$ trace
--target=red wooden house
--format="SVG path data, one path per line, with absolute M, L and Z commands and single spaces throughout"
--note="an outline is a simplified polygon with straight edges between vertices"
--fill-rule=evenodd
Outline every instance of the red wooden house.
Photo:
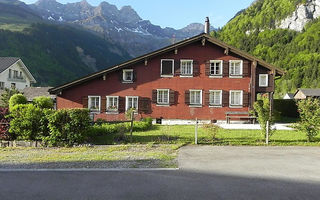
M 283 71 L 263 61 L 211 37 L 204 33 L 148 54 L 147 54 L 110 68 L 97 72 L 76 80 L 51 89 L 50 92 L 57 95 L 57 109 L 72 108 L 89 108 L 96 118 L 102 118 L 108 120 L 125 120 L 125 112 L 129 109 L 135 109 L 139 118 L 152 117 L 153 119 L 190 120 L 197 118 L 203 120 L 224 120 L 227 112 L 248 112 L 255 101 L 258 93 L 269 93 L 271 98 L 274 91 L 274 83 L 275 77 L 284 75 Z

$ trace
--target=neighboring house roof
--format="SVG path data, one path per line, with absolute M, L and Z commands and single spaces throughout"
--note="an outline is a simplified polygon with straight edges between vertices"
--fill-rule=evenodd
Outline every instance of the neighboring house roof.
M 20 58 L 14 57 L 0 57 L 0 73 L 2 72 L 14 64 L 18 61 L 20 60 Z
M 19 62 L 20 66 L 25 70 L 26 74 L 29 78 L 31 83 L 36 83 L 36 81 L 34 77 L 32 75 L 28 69 L 25 65 L 20 58 L 14 57 L 0 57 L 0 73 L 4 71 L 8 68 L 15 64 L 15 63 Z
M 49 90 L 53 87 L 28 87 L 24 88 L 22 92 L 23 92 L 24 96 L 26 97 L 28 101 L 32 101 L 35 98 L 41 96 L 49 97 L 53 99 L 57 98 L 56 97 L 55 95 L 50 95 Z
M 258 64 L 271 70 L 275 70 L 276 74 L 281 76 L 286 72 L 270 64 L 266 63 L 266 62 L 247 53 L 228 45 L 217 39 L 212 37 L 205 33 L 201 34 L 193 37 L 179 42 L 150 53 L 146 54 L 123 63 L 109 68 L 86 76 L 82 78 L 76 80 L 56 87 L 50 90 L 50 93 L 54 93 L 56 94 L 62 90 L 87 81 L 106 74 L 128 66 L 128 65 L 132 65 L 138 63 L 143 62 L 151 58 L 165 53 L 187 45 L 197 41 L 209 42 L 219 46 L 223 48 L 228 52 L 232 52 L 245 58 L 252 61 L 257 61 Z
M 293 95 L 296 96 L 296 95 L 299 91 L 305 95 L 307 97 L 320 97 L 320 89 L 314 89 L 300 88 L 302 89 L 298 89 L 296 93 Z
M 295 94 L 293 93 L 286 93 L 284 97 L 284 98 L 293 99 Z

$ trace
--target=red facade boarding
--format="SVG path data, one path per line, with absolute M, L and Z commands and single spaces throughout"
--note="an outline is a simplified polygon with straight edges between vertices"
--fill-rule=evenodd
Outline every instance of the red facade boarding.
M 191 43 L 137 62 L 133 64 L 130 64 L 101 75 L 63 89 L 58 90 L 57 103 L 57 109 L 72 108 L 95 108 L 96 118 L 102 118 L 108 120 L 121 120 L 125 119 L 125 111 L 132 107 L 137 107 L 139 117 L 147 117 L 169 119 L 177 119 L 188 120 L 197 118 L 204 120 L 225 120 L 226 112 L 235 111 L 248 112 L 253 100 L 252 95 L 256 95 L 257 92 L 270 92 L 274 90 L 272 71 L 258 64 L 253 70 L 253 61 L 232 52 L 226 52 L 226 49 L 216 44 L 197 40 Z M 263 74 L 267 74 L 268 78 L 262 75 L 259 81 L 259 73 Z M 260 87 L 259 83 L 264 84 L 268 80 L 268 84 Z

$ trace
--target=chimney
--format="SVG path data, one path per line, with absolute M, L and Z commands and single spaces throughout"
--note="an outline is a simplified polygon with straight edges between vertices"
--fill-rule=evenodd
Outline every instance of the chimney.
M 205 26 L 205 30 L 203 31 L 207 34 L 210 34 L 210 26 L 209 17 L 206 17 Z

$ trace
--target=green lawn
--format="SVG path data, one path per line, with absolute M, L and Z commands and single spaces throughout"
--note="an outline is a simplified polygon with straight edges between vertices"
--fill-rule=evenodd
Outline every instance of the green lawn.
M 190 125 L 164 126 L 158 125 L 154 125 L 152 129 L 148 131 L 142 132 L 133 132 L 133 142 L 136 143 L 143 144 L 151 142 L 162 144 L 194 144 L 194 126 Z M 216 139 L 213 144 L 216 145 L 264 145 L 264 139 L 262 135 L 259 130 L 231 130 L 221 129 L 216 136 Z M 278 129 L 270 139 L 269 145 L 273 145 L 288 146 L 292 145 L 311 146 L 320 146 L 320 137 L 316 137 L 316 142 L 307 143 L 304 133 L 296 131 L 279 131 Z M 115 143 L 116 135 L 105 135 L 96 137 L 91 142 L 95 144 L 111 144 L 126 143 L 122 141 Z M 210 140 L 208 132 L 204 129 L 200 127 L 198 130 L 198 144 L 212 144 L 212 140 Z

